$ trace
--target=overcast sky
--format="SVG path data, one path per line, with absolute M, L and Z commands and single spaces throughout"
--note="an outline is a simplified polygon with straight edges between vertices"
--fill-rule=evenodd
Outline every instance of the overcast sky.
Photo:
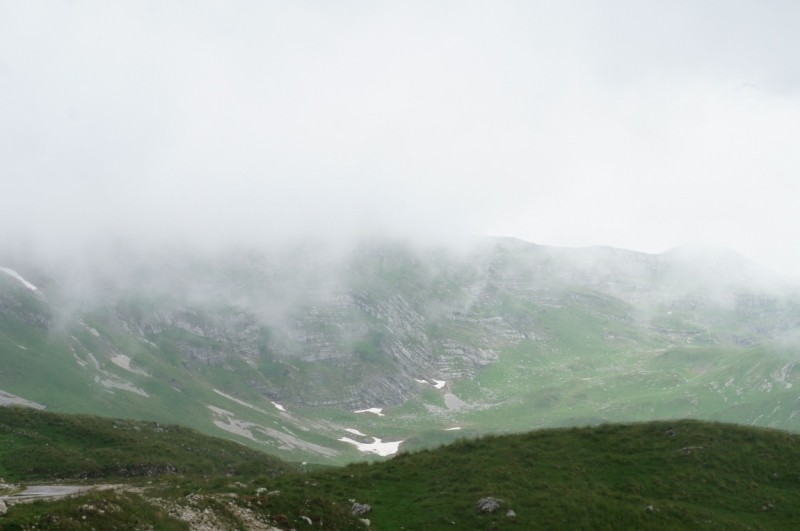
M 508 235 L 539 243 L 568 246 L 609 245 L 656 253 L 688 241 L 730 247 L 785 273 L 800 275 L 800 3 L 795 1 L 621 2 L 321 2 L 191 2 L 0 2 L 0 237 L 7 242 L 21 238 L 55 248 L 78 247 L 97 238 L 122 237 L 151 241 L 272 243 L 312 235 L 320 239 L 351 238 L 376 233 L 432 239 L 469 234 Z

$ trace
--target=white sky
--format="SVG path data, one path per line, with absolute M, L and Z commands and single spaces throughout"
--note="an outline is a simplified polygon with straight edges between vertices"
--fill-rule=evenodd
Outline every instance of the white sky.
M 466 233 L 507 235 L 556 246 L 609 245 L 656 253 L 687 241 L 730 247 L 780 271 L 800 276 L 800 39 L 797 35 L 800 2 L 729 1 L 612 2 L 198 2 L 0 2 L 0 240 L 26 239 L 48 247 L 73 247 L 105 237 L 209 243 L 281 241 L 308 235 L 331 239 L 377 233 L 424 238 L 447 238 Z

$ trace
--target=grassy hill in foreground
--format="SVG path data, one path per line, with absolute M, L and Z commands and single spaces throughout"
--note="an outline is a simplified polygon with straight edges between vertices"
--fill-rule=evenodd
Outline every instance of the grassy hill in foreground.
M 65 415 L 18 407 L 0 407 L 0 475 L 8 481 L 20 481 L 66 479 L 148 477 L 171 473 L 202 475 L 273 475 L 294 469 L 278 459 L 234 442 L 211 437 L 181 426 L 79 415 Z
M 797 529 L 800 524 L 800 435 L 766 429 L 686 420 L 580 428 L 540 430 L 528 433 L 461 441 L 449 446 L 408 454 L 378 464 L 354 464 L 338 470 L 313 473 L 315 487 L 304 484 L 309 478 L 275 478 L 269 485 L 301 497 L 322 491 L 338 500 L 355 498 L 374 507 L 370 515 L 374 529 L 451 529 L 476 530 L 509 529 L 631 530 L 682 529 Z M 479 513 L 475 504 L 484 496 L 504 499 L 503 507 L 491 515 Z M 504 516 L 509 508 L 516 513 L 515 517 Z
M 796 529 L 800 524 L 800 435 L 767 429 L 685 420 L 578 428 L 540 430 L 524 434 L 485 437 L 413 453 L 403 453 L 390 460 L 307 472 L 235 477 L 225 476 L 228 463 L 221 463 L 213 475 L 188 472 L 126 480 L 143 488 L 135 493 L 123 490 L 100 492 L 76 499 L 12 506 L 1 522 L 3 529 L 21 529 L 36 523 L 38 529 L 143 529 L 144 521 L 158 529 L 203 529 L 190 515 L 206 512 L 219 528 L 242 529 L 311 529 L 305 518 L 321 529 L 365 529 L 364 525 L 347 513 L 353 499 L 373 506 L 368 514 L 372 530 L 419 529 L 477 530 L 528 529 L 612 530 L 735 529 Z M 165 436 L 167 432 L 122 431 L 138 444 L 119 447 L 119 452 L 148 452 L 137 443 Z M 197 439 L 182 443 L 209 452 L 213 443 L 225 449 L 230 443 L 196 435 Z M 504 500 L 499 510 L 489 514 L 478 512 L 477 501 L 485 496 Z M 100 446 L 87 443 L 72 448 L 78 455 L 94 455 Z M 55 428 L 48 435 L 60 452 L 73 439 L 55 435 Z M 6 432 L 0 461 L 8 469 L 8 436 Z M 47 419 L 41 412 L 24 412 L 34 418 Z M 95 421 L 109 426 L 119 421 Z M 83 422 L 87 417 L 65 417 Z

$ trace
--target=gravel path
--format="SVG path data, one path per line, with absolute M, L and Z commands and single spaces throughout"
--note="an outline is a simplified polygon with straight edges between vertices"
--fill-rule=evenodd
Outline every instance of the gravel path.
M 6 496 L 0 497 L 0 499 L 7 500 L 53 497 L 65 496 L 88 491 L 93 487 L 55 485 L 38 485 L 28 487 L 23 491 L 10 496 Z

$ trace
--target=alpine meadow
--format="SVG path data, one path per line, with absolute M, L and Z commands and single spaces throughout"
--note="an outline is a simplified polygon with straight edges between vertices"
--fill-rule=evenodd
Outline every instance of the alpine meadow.
M 800 2 L 523 0 L 279 2 L 243 0 L 28 0 L 0 3 L 0 531 L 380 531 L 429 530 L 494 531 L 785 530 L 800 527 L 800 156 Z

